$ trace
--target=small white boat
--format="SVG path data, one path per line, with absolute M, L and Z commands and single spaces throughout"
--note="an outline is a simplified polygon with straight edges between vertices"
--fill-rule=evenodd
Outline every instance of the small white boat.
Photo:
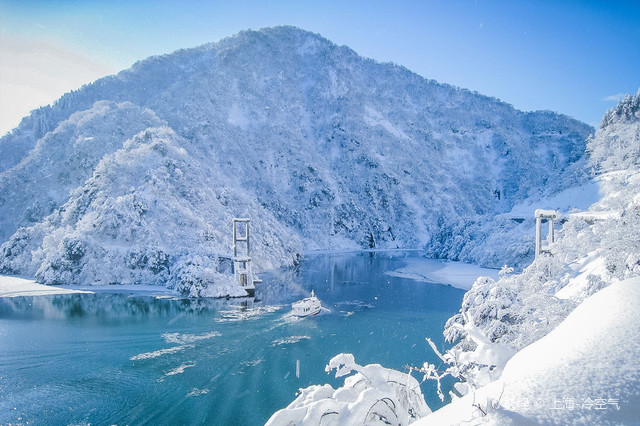
M 299 301 L 292 303 L 292 315 L 299 317 L 304 317 L 316 315 L 322 310 L 322 306 L 320 301 L 315 295 L 314 291 L 312 289 L 311 296 L 303 299 Z

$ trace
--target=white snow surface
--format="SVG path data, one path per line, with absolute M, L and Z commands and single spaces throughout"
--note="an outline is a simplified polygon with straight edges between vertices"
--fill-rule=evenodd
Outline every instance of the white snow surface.
M 296 399 L 286 408 L 278 411 L 267 421 L 266 425 L 306 425 L 389 424 L 407 424 L 432 412 L 425 402 L 416 379 L 406 373 L 382 367 L 379 363 L 361 366 L 356 363 L 353 355 L 343 353 L 332 358 L 325 369 L 328 373 L 336 369 L 336 378 L 346 376 L 355 371 L 355 374 L 345 378 L 344 386 L 334 389 L 328 384 L 301 389 Z
M 458 262 L 435 259 L 417 258 L 410 258 L 405 261 L 406 265 L 396 270 L 384 272 L 387 275 L 410 279 L 430 283 L 444 284 L 466 290 L 469 290 L 478 277 L 483 276 L 487 276 L 497 280 L 499 271 L 496 269 L 485 268 L 475 265 Z
M 505 214 L 504 217 L 529 219 L 532 218 L 536 209 L 541 209 L 554 210 L 565 214 L 575 211 L 584 211 L 589 209 L 589 207 L 600 199 L 600 187 L 598 179 L 591 179 L 579 185 L 564 189 L 554 194 L 543 197 L 528 198 L 518 203 L 512 208 L 510 212 Z
M 0 275 L 0 297 L 40 296 L 45 295 L 84 293 L 90 293 L 92 292 L 78 289 L 65 288 L 58 286 L 49 286 L 36 283 L 35 280 L 18 277 Z
M 640 278 L 632 278 L 609 286 L 583 301 L 559 326 L 546 336 L 521 350 L 507 362 L 500 379 L 446 406 L 416 423 L 420 425 L 493 424 L 637 424 L 640 419 L 640 312 Z

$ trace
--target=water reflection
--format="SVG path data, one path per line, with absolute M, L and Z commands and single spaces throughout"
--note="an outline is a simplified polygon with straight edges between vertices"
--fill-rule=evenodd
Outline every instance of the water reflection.
M 0 298 L 0 319 L 71 319 L 94 318 L 111 321 L 123 318 L 174 317 L 178 315 L 212 315 L 219 311 L 232 308 L 237 309 L 250 308 L 254 305 L 254 301 L 249 299 L 233 299 L 227 300 L 202 298 L 198 299 L 103 293 L 94 294 L 57 295 L 49 296 L 33 296 L 9 298 Z
M 412 252 L 373 252 L 355 254 L 307 256 L 301 266 L 262 273 L 263 283 L 256 286 L 255 298 L 218 299 L 206 298 L 187 298 L 146 294 L 107 293 L 16 297 L 12 298 L 0 298 L 0 319 L 81 319 L 90 317 L 105 321 L 111 321 L 126 318 L 137 320 L 153 317 L 172 317 L 188 315 L 203 315 L 215 317 L 217 321 L 227 321 L 249 319 L 287 307 L 294 301 L 307 296 L 313 288 L 326 307 L 350 313 L 382 304 L 399 309 L 424 308 L 439 309 L 446 299 L 434 297 L 434 293 L 441 293 L 450 291 L 440 286 L 426 286 L 425 291 L 416 292 L 416 288 L 397 285 L 401 280 L 385 275 L 385 271 L 396 269 L 405 257 L 417 256 Z M 458 309 L 455 302 L 445 310 Z
M 393 269 L 404 258 L 417 255 L 413 252 L 396 251 L 398 252 L 373 252 L 334 254 L 330 255 L 319 254 L 306 256 L 304 261 L 299 267 L 272 271 L 261 275 L 264 279 L 264 284 L 256 286 L 256 299 L 268 303 L 278 303 L 289 302 L 309 295 L 311 289 L 315 289 L 317 294 L 319 289 L 325 293 L 335 294 L 344 290 L 345 286 L 350 288 L 350 292 L 356 291 L 366 292 L 367 287 L 388 279 L 383 275 L 384 271 Z

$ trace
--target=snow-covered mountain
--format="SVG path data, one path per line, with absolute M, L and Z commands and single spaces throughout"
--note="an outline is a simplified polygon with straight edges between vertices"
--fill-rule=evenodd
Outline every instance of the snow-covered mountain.
M 252 218 L 255 265 L 260 269 L 293 263 L 303 249 L 422 247 L 434 255 L 475 260 L 497 267 L 504 259 L 485 243 L 493 217 L 510 211 L 520 200 L 582 182 L 586 139 L 594 129 L 568 117 L 549 112 L 524 113 L 498 100 L 422 78 L 402 67 L 366 59 L 315 34 L 290 26 L 243 32 L 219 42 L 140 61 L 131 68 L 65 95 L 52 106 L 36 110 L 0 142 L 0 241 L 4 241 L 0 258 L 0 272 L 34 275 L 43 283 L 80 283 L 139 282 L 175 285 L 199 293 L 211 280 L 222 282 L 217 256 L 230 252 L 230 218 L 243 215 Z M 526 249 L 519 256 L 531 256 Z

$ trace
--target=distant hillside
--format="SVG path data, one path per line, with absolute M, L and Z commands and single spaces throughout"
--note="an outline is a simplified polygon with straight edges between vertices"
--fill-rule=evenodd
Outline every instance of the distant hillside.
M 487 227 L 480 226 L 527 197 L 560 189 L 582 179 L 586 138 L 594 130 L 582 122 L 550 112 L 523 113 L 498 100 L 423 78 L 399 66 L 374 62 L 316 35 L 290 26 L 243 32 L 219 42 L 140 61 L 131 68 L 67 94 L 52 106 L 36 110 L 0 142 L 0 241 L 5 241 L 0 258 L 1 272 L 34 275 L 43 283 L 92 283 L 131 282 L 175 285 L 190 291 L 223 280 L 216 270 L 216 256 L 230 251 L 230 218 L 236 215 L 252 217 L 256 265 L 261 269 L 291 264 L 303 249 L 427 247 L 432 255 L 475 260 L 496 266 L 503 260 L 498 254 L 483 258 Z

